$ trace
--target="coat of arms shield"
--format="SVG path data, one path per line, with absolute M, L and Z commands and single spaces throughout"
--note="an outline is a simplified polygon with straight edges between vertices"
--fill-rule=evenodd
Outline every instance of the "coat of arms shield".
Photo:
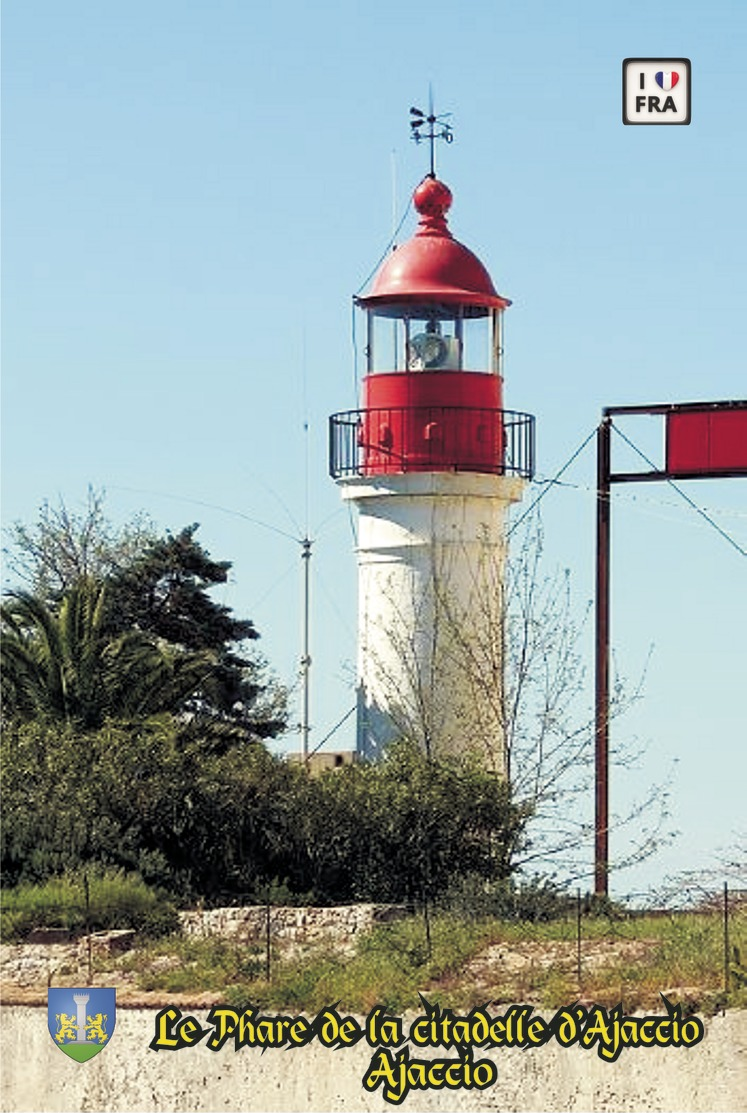
M 95 987 L 75 988 L 64 987 L 48 989 L 48 1028 L 54 1043 L 68 1056 L 79 1062 L 90 1060 L 109 1043 L 116 1024 L 116 989 Z

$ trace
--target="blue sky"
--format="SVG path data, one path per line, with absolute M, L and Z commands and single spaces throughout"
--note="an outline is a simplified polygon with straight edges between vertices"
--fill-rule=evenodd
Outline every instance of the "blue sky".
M 126 5 L 9 0 L 3 7 L 3 518 L 29 521 L 44 498 L 82 502 L 88 484 L 106 488 L 110 514 L 122 523 L 143 508 L 165 529 L 200 521 L 200 538 L 215 557 L 235 562 L 225 600 L 258 624 L 264 652 L 282 680 L 293 681 L 301 651 L 301 538 L 307 526 L 314 540 L 312 745 L 351 707 L 355 635 L 355 563 L 351 525 L 326 470 L 326 415 L 356 405 L 350 298 L 376 264 L 427 165 L 425 150 L 409 142 L 408 108 L 425 102 L 432 81 L 438 110 L 452 111 L 456 142 L 439 152 L 439 172 L 455 193 L 450 226 L 486 263 L 499 290 L 514 300 L 507 316 L 506 405 L 537 415 L 539 478 L 551 478 L 594 427 L 603 406 L 745 397 L 745 62 L 747 16 L 741 3 L 576 4 L 475 2 L 459 10 L 441 2 L 281 4 L 132 0 Z M 637 891 L 673 872 L 713 864 L 717 848 L 730 846 L 741 823 L 745 771 L 745 560 L 681 503 L 674 491 L 656 484 L 617 491 L 613 513 L 613 639 L 620 670 L 636 676 L 651 653 L 643 701 L 614 732 L 649 746 L 641 766 L 613 780 L 612 806 L 622 810 L 675 767 L 672 825 L 683 832 L 672 850 L 619 880 L 617 892 Z M 548 565 L 570 570 L 580 613 L 593 590 L 595 453 L 589 446 L 543 503 Z M 621 120 L 621 62 L 626 56 L 691 58 L 694 116 L 689 127 L 623 127 Z M 747 548 L 747 486 L 742 479 L 687 484 L 688 493 Z M 659 438 L 652 418 L 626 428 L 647 451 Z M 342 747 L 353 745 L 351 722 L 333 740 Z

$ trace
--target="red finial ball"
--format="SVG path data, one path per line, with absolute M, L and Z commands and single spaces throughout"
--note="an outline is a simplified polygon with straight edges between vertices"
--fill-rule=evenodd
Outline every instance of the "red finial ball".
M 414 190 L 413 199 L 416 210 L 425 217 L 438 218 L 443 218 L 451 206 L 452 200 L 452 194 L 448 187 L 436 178 L 428 177 Z

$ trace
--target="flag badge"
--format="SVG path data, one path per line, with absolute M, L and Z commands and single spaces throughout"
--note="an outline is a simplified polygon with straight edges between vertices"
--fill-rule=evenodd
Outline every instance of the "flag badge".
M 48 1028 L 53 1041 L 65 1054 L 79 1062 L 84 1062 L 96 1055 L 110 1042 L 116 1024 L 116 990 L 112 988 L 87 987 L 83 988 L 65 988 L 48 989 Z
M 622 118 L 624 125 L 689 125 L 692 117 L 691 111 L 692 69 L 690 59 L 680 57 L 638 58 L 624 58 L 622 70 L 623 83 Z

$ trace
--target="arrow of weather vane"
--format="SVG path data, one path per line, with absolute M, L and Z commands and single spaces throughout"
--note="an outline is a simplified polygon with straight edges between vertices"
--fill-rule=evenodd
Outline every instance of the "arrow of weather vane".
M 453 129 L 447 121 L 452 113 L 438 115 L 434 114 L 432 100 L 427 114 L 417 107 L 410 107 L 410 123 L 412 139 L 417 143 L 428 141 L 430 146 L 430 176 L 435 178 L 435 140 L 441 139 L 448 143 L 453 142 Z

